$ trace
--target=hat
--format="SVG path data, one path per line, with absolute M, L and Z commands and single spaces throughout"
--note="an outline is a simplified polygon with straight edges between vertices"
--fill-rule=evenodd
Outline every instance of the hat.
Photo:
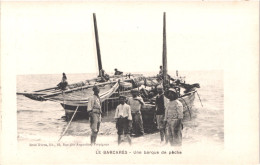
M 126 97 L 122 95 L 118 97 L 120 98 L 118 99 L 124 98 L 122 99 L 126 99 Z
M 157 88 L 158 89 L 163 89 L 163 86 L 162 85 L 158 85 Z
M 97 86 L 94 86 L 93 89 L 93 91 L 95 91 L 99 89 Z
M 174 88 L 171 88 L 167 90 L 175 93 L 176 93 L 176 90 Z

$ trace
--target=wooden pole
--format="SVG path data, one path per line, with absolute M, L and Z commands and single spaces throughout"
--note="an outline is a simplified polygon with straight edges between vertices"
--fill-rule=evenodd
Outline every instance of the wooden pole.
M 162 58 L 163 66 L 163 83 L 164 89 L 167 85 L 168 80 L 167 75 L 168 75 L 167 72 L 167 51 L 166 36 L 166 14 L 164 11 L 163 20 L 163 60 Z
M 99 73 L 99 76 L 101 76 L 100 70 L 102 69 L 101 53 L 100 50 L 99 39 L 97 25 L 96 16 L 94 12 L 93 15 L 94 27 L 95 33 L 96 47 L 97 52 L 97 56 L 99 71 L 98 69 Z
M 64 131 L 60 137 L 58 141 L 60 141 L 63 136 L 64 136 L 68 129 L 77 111 L 79 107 L 78 105 L 76 109 L 74 112 L 72 117 L 71 118 L 71 119 L 66 127 Z

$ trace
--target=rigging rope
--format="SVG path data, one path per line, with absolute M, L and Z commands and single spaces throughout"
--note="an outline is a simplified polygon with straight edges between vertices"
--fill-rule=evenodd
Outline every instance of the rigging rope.
M 191 113 L 189 107 L 186 102 L 182 97 L 180 97 L 184 102 L 186 105 L 189 112 L 190 118 L 191 121 Z
M 200 101 L 202 108 L 203 106 L 203 105 L 199 95 L 197 91 L 196 92 L 198 97 Z

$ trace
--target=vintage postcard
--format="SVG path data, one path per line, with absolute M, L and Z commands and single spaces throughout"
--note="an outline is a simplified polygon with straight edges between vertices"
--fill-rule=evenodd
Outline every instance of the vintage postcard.
M 162 164 L 214 164 L 259 164 L 259 2 L 251 1 L 217 2 L 203 1 L 166 1 L 162 2 L 154 1 L 96 1 L 54 1 L 29 1 L 23 2 L 1 2 L 1 141 L 0 164 Z

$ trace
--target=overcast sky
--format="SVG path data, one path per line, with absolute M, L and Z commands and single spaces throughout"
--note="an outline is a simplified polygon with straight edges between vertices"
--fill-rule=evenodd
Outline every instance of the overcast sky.
M 167 29 L 167 43 L 168 69 L 172 71 L 177 70 L 221 70 L 229 65 L 227 64 L 235 61 L 237 57 L 246 54 L 252 54 L 257 48 L 258 39 L 256 36 L 258 29 L 258 9 L 250 3 L 245 3 L 242 5 L 234 2 L 230 3 L 197 2 L 193 3 L 173 3 L 167 2 L 163 3 L 151 2 L 126 3 L 82 2 L 66 2 L 16 3 L 2 4 L 2 37 L 2 53 L 4 61 L 7 57 L 15 69 L 17 74 L 48 74 L 65 72 L 68 73 L 93 73 L 97 72 L 97 64 L 92 12 L 96 13 L 100 44 L 103 67 L 107 72 L 113 72 L 114 68 L 127 72 L 150 71 L 158 71 L 162 61 L 162 50 L 163 12 L 166 11 Z

